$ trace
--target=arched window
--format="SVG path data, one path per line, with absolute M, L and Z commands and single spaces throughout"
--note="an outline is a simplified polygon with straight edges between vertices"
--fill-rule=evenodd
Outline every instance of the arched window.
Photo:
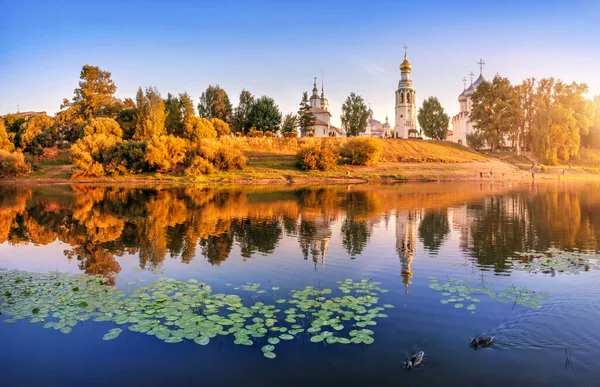
M 404 92 L 401 92 L 400 95 L 400 103 L 404 103 Z
M 410 105 L 411 101 L 411 94 L 409 91 L 407 94 L 407 103 L 409 103 Z

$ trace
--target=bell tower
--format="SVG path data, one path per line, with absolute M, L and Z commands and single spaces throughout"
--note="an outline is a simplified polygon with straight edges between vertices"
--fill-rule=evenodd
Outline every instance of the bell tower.
M 412 86 L 412 81 L 410 77 L 412 66 L 407 58 L 407 51 L 408 47 L 405 44 L 404 61 L 400 64 L 401 77 L 395 95 L 395 123 L 394 132 L 396 137 L 407 138 L 419 136 L 416 127 L 417 120 L 416 117 L 416 93 Z

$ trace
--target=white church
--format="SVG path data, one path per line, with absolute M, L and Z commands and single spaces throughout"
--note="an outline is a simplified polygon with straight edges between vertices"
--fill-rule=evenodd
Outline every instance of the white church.
M 471 84 L 467 89 L 466 84 L 466 78 L 463 78 L 463 92 L 458 97 L 458 101 L 460 105 L 460 112 L 452 117 L 452 130 L 448 132 L 447 141 L 452 141 L 460 144 L 467 145 L 466 136 L 475 132 L 474 123 L 469 120 L 469 116 L 472 106 L 471 97 L 480 84 L 488 81 L 482 76 L 482 71 L 484 63 L 481 59 L 478 63 L 480 70 L 479 77 L 473 82 L 474 73 L 472 72 L 469 74 L 471 78 Z
M 408 47 L 405 46 L 404 61 L 400 64 L 401 77 L 395 93 L 395 127 L 392 129 L 387 116 L 384 124 L 374 118 L 373 110 L 369 107 L 367 125 L 365 132 L 360 135 L 364 137 L 381 137 L 413 138 L 420 137 L 420 133 L 417 128 L 417 117 L 416 94 L 410 76 L 412 66 L 408 60 L 406 51 Z M 311 130 L 300 133 L 300 136 L 305 137 L 312 133 L 316 137 L 342 137 L 346 135 L 343 128 L 337 128 L 331 124 L 331 114 L 328 100 L 325 96 L 324 91 L 324 83 L 322 78 L 321 92 L 320 96 L 315 77 L 310 102 L 311 110 L 316 119 L 315 124 Z

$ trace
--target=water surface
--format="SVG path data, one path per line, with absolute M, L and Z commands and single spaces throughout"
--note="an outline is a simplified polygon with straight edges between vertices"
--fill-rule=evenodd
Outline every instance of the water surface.
M 337 281 L 371 279 L 388 291 L 380 295 L 378 305 L 394 304 L 372 327 L 373 344 L 331 344 L 310 342 L 311 334 L 303 333 L 277 345 L 275 360 L 263 357 L 260 340 L 253 346 L 235 345 L 231 336 L 217 336 L 205 347 L 187 339 L 171 345 L 153 336 L 125 329 L 117 339 L 103 342 L 102 336 L 117 326 L 114 322 L 81 321 L 67 334 L 24 320 L 0 325 L 2 385 L 201 385 L 345 385 L 493 386 L 520 385 L 543 386 L 600 386 L 599 276 L 594 259 L 600 234 L 600 186 L 596 184 L 560 184 L 522 185 L 433 183 L 385 186 L 249 187 L 240 188 L 76 186 L 0 187 L 0 267 L 29 273 L 70 272 L 103 277 L 106 287 L 127 293 L 163 278 L 210 284 L 214 293 L 237 294 L 247 303 L 275 303 L 271 292 L 257 293 L 242 290 L 245 283 L 258 283 L 288 299 L 307 286 L 333 290 L 331 297 L 343 296 Z M 423 366 L 408 372 L 401 368 L 406 356 L 420 350 L 427 354 Z M 587 253 L 590 262 L 566 264 L 552 255 L 559 251 Z M 535 270 L 526 266 L 536 255 L 522 256 L 523 252 L 546 252 L 551 249 L 546 267 Z M 471 350 L 469 340 L 485 333 L 497 338 L 492 348 Z M 470 294 L 465 300 L 438 288 L 460 279 Z M 6 312 L 8 300 L 6 294 L 0 301 Z M 353 329 L 351 320 L 340 335 Z M 11 320 L 5 312 L 0 319 Z

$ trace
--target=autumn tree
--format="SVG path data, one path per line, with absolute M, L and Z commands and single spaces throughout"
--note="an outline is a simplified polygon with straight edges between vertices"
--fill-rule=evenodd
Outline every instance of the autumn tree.
M 515 90 L 508 79 L 499 76 L 495 76 L 492 83 L 486 82 L 481 83 L 471 97 L 472 107 L 469 119 L 474 122 L 474 125 L 478 132 L 485 140 L 492 151 L 499 149 L 504 146 L 505 138 L 516 132 L 518 107 L 518 101 L 517 94 Z
M 582 141 L 582 145 L 596 149 L 600 149 L 600 95 L 594 96 L 594 102 L 593 109 L 595 110 L 594 117 L 592 124 L 587 135 L 583 136 Z
M 351 93 L 342 106 L 342 112 L 341 119 L 342 125 L 346 132 L 347 136 L 358 136 L 366 130 L 368 115 L 367 107 L 362 97 L 355 94 L 356 93 Z
M 72 108 L 75 112 L 75 116 L 84 120 L 100 117 L 106 117 L 115 118 L 121 108 L 121 103 L 114 95 L 117 88 L 111 78 L 111 73 L 103 70 L 96 66 L 84 65 L 81 71 L 79 85 L 74 91 L 74 96 L 71 103 L 67 102 L 64 107 Z
M 14 150 L 14 145 L 10 140 L 7 133 L 4 121 L 1 117 L 0 120 L 0 150 L 11 152 Z
M 105 153 L 112 147 L 121 141 L 122 131 L 119 125 L 115 120 L 108 118 L 98 118 L 92 120 L 83 128 L 84 136 L 75 143 L 71 148 L 70 157 L 71 161 L 75 166 L 73 176 L 100 177 L 105 175 L 104 158 Z
M 450 119 L 445 112 L 439 101 L 436 97 L 428 97 L 419 109 L 417 118 L 420 126 L 426 136 L 433 139 L 440 140 L 445 140 Z
M 160 94 L 156 88 L 150 87 L 146 88 L 145 95 L 140 86 L 136 96 L 136 107 L 137 111 L 136 120 L 136 127 L 134 139 L 138 140 L 149 139 L 160 136 L 165 134 L 165 121 L 166 117 L 165 110 L 165 101 L 161 98 Z
M 177 165 L 185 160 L 187 149 L 187 145 L 185 139 L 179 138 L 172 135 L 163 135 L 161 136 L 153 137 L 148 143 L 146 155 L 146 160 L 152 168 L 160 172 L 168 172 L 173 170 Z
M 51 128 L 54 123 L 53 119 L 45 115 L 36 115 L 27 119 L 24 124 L 22 124 L 20 129 L 15 138 L 15 141 L 20 148 L 24 150 L 28 149 L 28 146 L 32 143 L 36 136 L 40 135 L 43 131 Z
M 297 133 L 298 124 L 299 120 L 298 116 L 292 113 L 288 113 L 283 119 L 281 127 L 281 132 L 284 133 Z
M 217 138 L 217 133 L 210 120 L 205 118 L 199 117 L 194 116 L 185 122 L 184 129 L 184 138 L 194 143 L 198 143 L 201 139 L 212 138 Z
M 254 102 L 248 116 L 248 125 L 258 130 L 265 131 L 270 131 L 274 133 L 278 131 L 281 120 L 281 114 L 278 107 L 273 99 L 267 96 L 262 96 Z
M 302 99 L 299 106 L 298 117 L 298 124 L 302 136 L 306 136 L 311 133 L 315 124 L 316 120 L 316 116 L 312 112 L 311 107 L 309 103 L 308 93 L 304 91 Z
M 229 135 L 231 131 L 229 125 L 225 122 L 217 118 L 212 118 L 210 121 L 218 137 L 221 137 Z
M 214 86 L 209 85 L 205 92 L 201 93 L 200 101 L 198 105 L 198 110 L 199 116 L 208 119 L 217 118 L 227 123 L 230 123 L 232 119 L 232 106 L 228 96 L 224 89 L 220 89 L 219 85 Z
M 167 133 L 179 136 L 183 133 L 183 118 L 180 99 L 170 93 L 169 92 L 165 101 L 166 114 L 165 121 L 165 128 Z
M 242 90 L 240 94 L 239 102 L 238 106 L 234 109 L 232 121 L 232 127 L 234 132 L 239 132 L 245 134 L 251 127 L 248 123 L 248 118 L 251 108 L 254 103 L 254 98 L 250 92 L 246 90 Z

